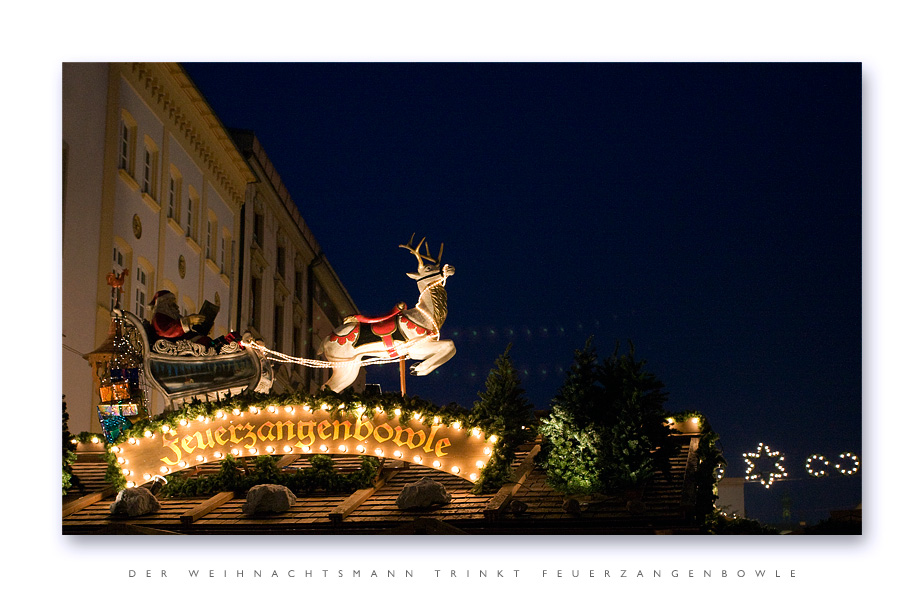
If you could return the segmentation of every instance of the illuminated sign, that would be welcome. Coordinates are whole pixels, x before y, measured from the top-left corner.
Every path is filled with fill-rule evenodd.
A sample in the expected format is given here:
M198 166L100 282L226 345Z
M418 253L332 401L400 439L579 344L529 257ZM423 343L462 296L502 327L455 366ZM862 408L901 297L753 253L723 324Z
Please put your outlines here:
M446 426L437 419L432 425L423 422L421 418L410 418L406 424L399 421L400 411L391 416L379 410L369 415L346 411L311 410L308 406L271 407L261 409L219 411L211 418L183 420L174 429L165 424L159 433L146 432L144 437L130 439L111 448L130 487L140 485L154 478L229 456L238 457L296 454L367 455L419 464L475 481L480 477L481 470L492 454L496 437L486 438L478 429L468 430L456 422Z

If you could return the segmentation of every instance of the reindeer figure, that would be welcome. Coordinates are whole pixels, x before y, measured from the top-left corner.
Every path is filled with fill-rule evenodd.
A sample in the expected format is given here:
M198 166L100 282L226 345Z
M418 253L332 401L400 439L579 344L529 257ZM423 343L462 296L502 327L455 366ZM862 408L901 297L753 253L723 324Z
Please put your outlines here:
M325 385L337 393L354 382L364 361L396 359L402 356L421 361L410 367L410 374L421 376L428 374L450 359L456 352L452 340L439 340L439 330L447 316L446 279L456 271L449 265L440 266L443 249L442 244L437 259L432 258L425 238L415 247L413 234L408 244L399 246L410 251L418 259L417 273L407 273L408 277L416 281L421 296L415 308L409 309L401 302L387 315L375 319L357 314L346 318L343 325L334 330L324 342L322 350L327 361L334 363L332 376Z

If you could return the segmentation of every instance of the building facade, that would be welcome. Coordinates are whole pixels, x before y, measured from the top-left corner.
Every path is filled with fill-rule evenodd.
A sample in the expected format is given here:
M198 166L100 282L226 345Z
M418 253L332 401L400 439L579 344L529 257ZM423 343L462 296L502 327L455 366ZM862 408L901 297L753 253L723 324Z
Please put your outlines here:
M327 260L272 163L253 132L237 130L231 134L257 179L248 188L242 214L237 292L236 324L275 350L295 357L316 359L323 339L349 315L356 313L358 309ZM330 370L294 364L274 366L275 391L307 390L313 393L328 379ZM363 371L352 386L358 390L364 386L365 375Z
M183 314L196 313L206 300L220 307L210 336L251 329L269 348L309 355L316 327L309 316L325 307L312 305L307 290L331 292L338 308L349 308L350 298L318 254L320 250L291 201L282 199L274 184L282 185L268 161L250 150L247 159L179 63L64 63L62 71L62 166L63 244L62 388L73 430L100 431L96 408L101 401L88 355L107 340L114 305L148 319L148 304L157 290L172 290ZM282 370L278 389L317 387L322 375ZM253 209L264 209L264 240L253 251ZM125 272L120 303L107 281L107 274ZM250 308L253 269L260 269L258 309ZM167 407L159 396L151 396L150 410L155 414ZM327 273L328 284L311 282ZM317 263L314 275L306 269L311 262Z

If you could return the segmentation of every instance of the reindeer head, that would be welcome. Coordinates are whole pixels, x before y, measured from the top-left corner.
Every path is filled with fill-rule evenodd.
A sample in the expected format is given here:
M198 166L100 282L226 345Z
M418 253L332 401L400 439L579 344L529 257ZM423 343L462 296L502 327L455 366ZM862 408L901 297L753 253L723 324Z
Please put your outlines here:
M417 246L413 248L414 234L407 244L398 246L409 250L416 258L418 262L418 268L416 273L407 273L407 276L419 282L424 279L431 278L436 279L438 276L447 277L454 274L454 268L450 265L444 265L441 270L440 265L443 249L443 243L441 245L438 257L434 260L429 251L429 247L426 243L426 238L423 238ZM425 252L421 253L421 247L425 247Z

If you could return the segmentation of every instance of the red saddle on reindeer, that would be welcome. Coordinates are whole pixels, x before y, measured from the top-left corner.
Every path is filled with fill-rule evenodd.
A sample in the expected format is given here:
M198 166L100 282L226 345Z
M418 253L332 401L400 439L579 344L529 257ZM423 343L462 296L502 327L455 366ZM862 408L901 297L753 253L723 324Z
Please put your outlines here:
M414 335L420 336L430 334L430 330L415 324L405 316L399 314L406 310L406 305L401 301L386 315L373 317L357 314L344 318L344 324L359 324L344 335L339 335L335 332L330 335L329 340L343 345L349 342L357 347L369 343L382 342L391 357L397 357L394 340L404 340Z

